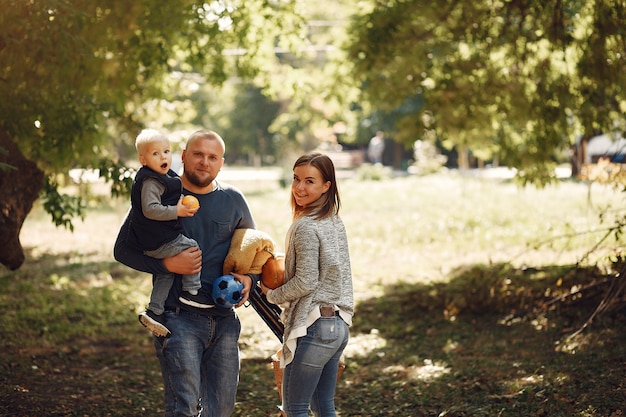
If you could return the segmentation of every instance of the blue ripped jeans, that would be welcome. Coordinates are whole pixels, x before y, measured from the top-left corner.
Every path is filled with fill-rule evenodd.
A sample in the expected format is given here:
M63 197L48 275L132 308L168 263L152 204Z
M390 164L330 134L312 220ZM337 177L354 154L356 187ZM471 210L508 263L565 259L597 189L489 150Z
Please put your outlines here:
M161 367L164 385L165 405L165 417L219 417L230 416L234 409L240 367L238 341L241 329L239 318L234 312L227 316L206 317L194 313L165 311L166 326L172 331L168 339L155 338L155 348Z
M286 366L283 375L283 409L288 417L308 417L309 406L316 417L336 417L334 399L339 360L348 342L349 336L349 327L339 316L333 317L322 317L315 321L307 330L307 335L298 340L293 361Z

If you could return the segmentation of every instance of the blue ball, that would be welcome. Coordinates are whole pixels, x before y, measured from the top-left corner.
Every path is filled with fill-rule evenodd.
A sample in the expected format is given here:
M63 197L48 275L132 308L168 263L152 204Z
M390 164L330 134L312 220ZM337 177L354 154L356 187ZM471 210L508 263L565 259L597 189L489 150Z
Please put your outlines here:
M237 281L233 275L224 275L214 280L213 285L212 296L217 306L225 308L231 308L241 300L243 296L242 291L244 287L239 281Z

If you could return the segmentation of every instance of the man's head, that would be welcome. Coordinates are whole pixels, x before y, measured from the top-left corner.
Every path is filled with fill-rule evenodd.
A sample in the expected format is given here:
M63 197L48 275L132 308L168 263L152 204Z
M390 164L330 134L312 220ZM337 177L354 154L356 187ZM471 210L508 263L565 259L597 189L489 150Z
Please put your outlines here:
M184 167L183 179L185 188L193 192L201 194L211 191L213 188L212 183L224 164L225 144L222 138L215 132L208 130L200 130L193 133L188 140L186 147L182 154L182 159Z
M158 130L150 129L143 129L137 137L135 144L138 154L139 160L142 166L146 166L158 173L163 174L167 174L171 166L172 160L171 150L167 136Z

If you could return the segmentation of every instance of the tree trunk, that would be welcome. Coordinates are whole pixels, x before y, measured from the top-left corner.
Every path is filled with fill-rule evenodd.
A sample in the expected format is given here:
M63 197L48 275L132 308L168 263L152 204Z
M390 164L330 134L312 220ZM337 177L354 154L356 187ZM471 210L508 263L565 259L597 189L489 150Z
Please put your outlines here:
M467 146L463 145L464 144L460 144L456 146L458 158L457 159L458 168L461 170L468 170L470 167L470 160L468 152Z
M9 164L13 168L5 169L0 168L0 263L13 270L18 269L23 263L25 258L23 249L20 242L19 236L24 220L30 211L43 185L44 173L34 162L26 159L6 131L0 129L0 163Z

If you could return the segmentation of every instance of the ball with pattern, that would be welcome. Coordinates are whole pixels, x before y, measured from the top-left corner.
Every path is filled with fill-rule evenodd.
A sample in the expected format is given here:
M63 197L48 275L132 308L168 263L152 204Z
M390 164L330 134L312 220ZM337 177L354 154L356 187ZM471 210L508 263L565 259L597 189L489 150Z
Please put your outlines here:
M244 286L238 281L237 281L233 275L225 275L216 279L213 284L212 296L217 306L226 308L230 308L237 304L243 297L242 291Z

